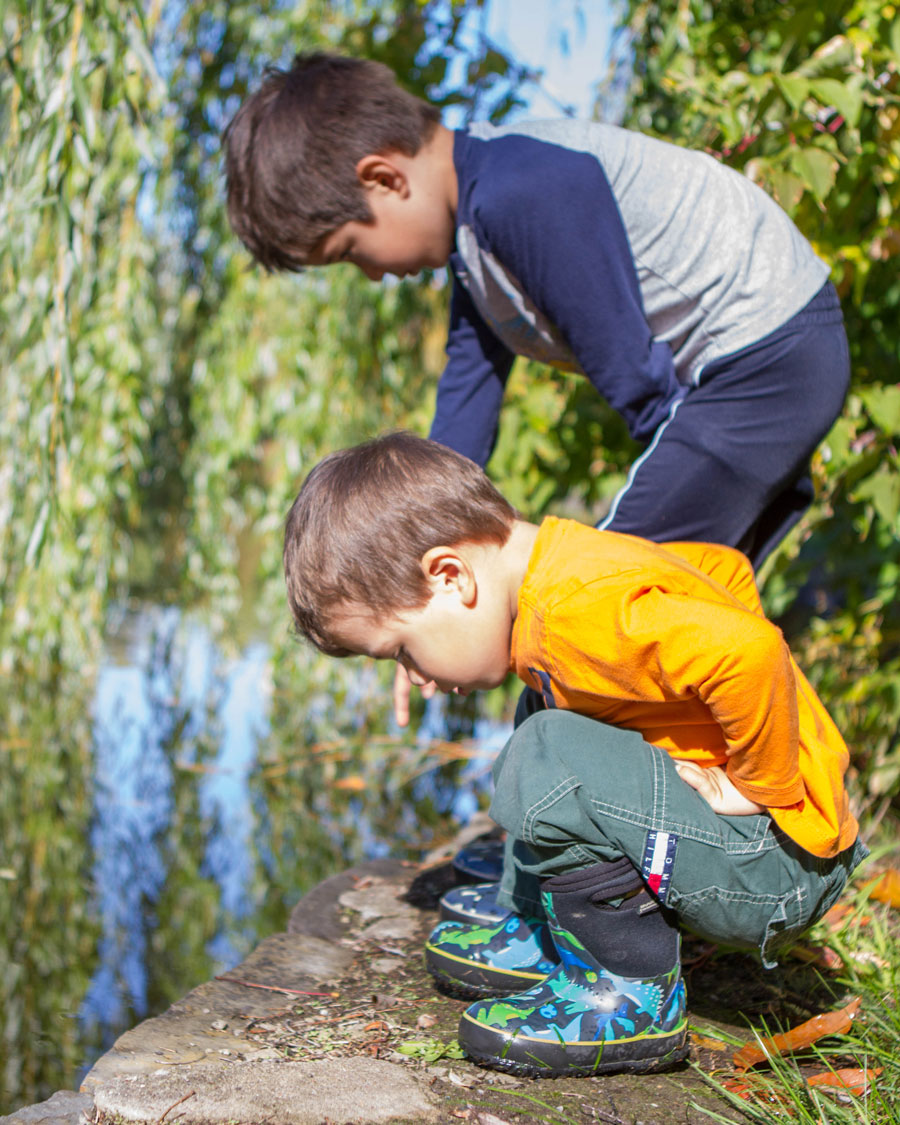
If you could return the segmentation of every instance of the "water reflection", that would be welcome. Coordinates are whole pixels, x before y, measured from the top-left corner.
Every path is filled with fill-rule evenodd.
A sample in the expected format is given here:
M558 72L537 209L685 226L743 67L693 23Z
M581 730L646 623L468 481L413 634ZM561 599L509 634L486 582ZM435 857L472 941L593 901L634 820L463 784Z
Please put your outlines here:
M149 606L115 614L97 681L93 716L95 817L89 840L94 858L94 906L100 921L99 962L80 1009L85 1041L94 1043L85 1066L125 1028L166 1006L201 981L236 964L265 934L284 928L290 907L311 884L354 861L386 855L414 858L485 804L489 763L508 732L506 724L474 720L474 733L484 750L455 760L444 751L440 767L428 747L460 721L441 697L430 702L416 736L401 739L388 714L384 679L370 662L327 662L295 648L280 654L257 642L227 657L203 622L178 609Z

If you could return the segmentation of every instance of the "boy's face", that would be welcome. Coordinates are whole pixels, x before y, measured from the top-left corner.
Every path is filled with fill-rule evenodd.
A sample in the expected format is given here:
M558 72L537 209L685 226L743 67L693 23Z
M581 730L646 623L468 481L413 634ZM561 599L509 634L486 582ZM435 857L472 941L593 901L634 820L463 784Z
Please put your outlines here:
M348 605L340 614L332 631L343 646L354 653L381 659L394 659L403 665L414 684L421 685L433 681L441 691L465 694L475 690L486 690L500 685L510 670L512 616L505 598L490 596L490 590L480 588L474 599L451 578L436 588L427 604L421 609L400 611L377 619L368 608Z
M386 273L402 278L428 268L438 268L446 265L455 242L455 217L439 181L419 174L408 158L397 158L393 163L387 158L371 157L359 177L373 218L368 222L349 221L324 237L309 256L309 265L325 265L345 261L355 264L370 280L380 281ZM401 162L402 170L394 166Z

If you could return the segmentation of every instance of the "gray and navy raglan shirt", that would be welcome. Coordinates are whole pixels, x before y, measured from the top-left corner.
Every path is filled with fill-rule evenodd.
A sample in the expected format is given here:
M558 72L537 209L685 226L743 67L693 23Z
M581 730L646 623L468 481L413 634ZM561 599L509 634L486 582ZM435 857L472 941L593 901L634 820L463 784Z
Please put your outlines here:
M709 156L611 125L563 120L496 127L481 123L454 135L454 159L458 180L456 247L449 260L454 277L446 367L440 381L431 436L484 465L493 449L504 386L515 354L583 373L626 422L633 437L647 442L708 364L760 340L800 311L824 285L829 271L780 207L745 177Z

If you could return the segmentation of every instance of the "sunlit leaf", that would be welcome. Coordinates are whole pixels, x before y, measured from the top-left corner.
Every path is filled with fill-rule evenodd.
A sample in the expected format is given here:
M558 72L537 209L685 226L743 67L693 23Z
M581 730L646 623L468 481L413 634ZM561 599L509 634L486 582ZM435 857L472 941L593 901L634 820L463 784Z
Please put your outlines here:
M797 75L775 74L774 80L779 89L794 110L799 109L808 94L810 86L808 80Z
M809 90L824 106L832 106L844 117L848 124L855 127L858 123L863 103L862 97L858 88L850 83L828 78L813 79L809 84Z
M865 1096L869 1091L869 1087L883 1071L882 1066L873 1069L845 1068L834 1071L826 1071L804 1078L809 1087L842 1089L856 1096Z
M794 170L818 200L825 200L833 187L838 165L837 159L820 147L806 147L792 153L791 162Z
M883 386L867 386L859 389L859 396L872 420L884 433L891 435L900 435L900 386L894 385Z
M900 908L900 869L890 868L879 876L863 885L870 899L886 903L895 908Z
M769 1059L773 1056L791 1053L805 1049L825 1036L843 1034L849 1030L860 1008L862 998L856 997L842 1009L817 1016L785 1032L762 1039L759 1043L748 1044L735 1053L732 1059L733 1065L740 1070L745 1070Z

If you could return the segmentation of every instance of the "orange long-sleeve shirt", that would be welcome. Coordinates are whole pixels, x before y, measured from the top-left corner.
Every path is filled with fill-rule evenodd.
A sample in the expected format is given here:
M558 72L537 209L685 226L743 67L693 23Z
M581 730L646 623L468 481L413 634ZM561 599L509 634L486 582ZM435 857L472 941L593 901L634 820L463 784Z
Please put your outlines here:
M769 811L776 823L803 848L818 856L833 856L854 842L858 832L843 782L849 756L842 737L789 652L779 629L764 617L750 564L739 551L711 544L681 543L658 544L550 517L541 524L520 594L512 641L511 666L520 678L544 694L547 703L642 733L644 740L703 766L723 765L737 790Z

